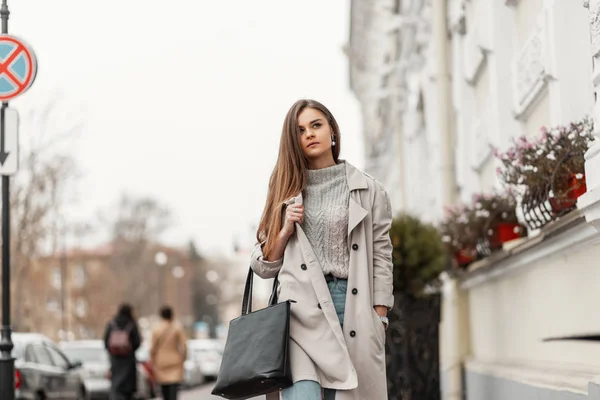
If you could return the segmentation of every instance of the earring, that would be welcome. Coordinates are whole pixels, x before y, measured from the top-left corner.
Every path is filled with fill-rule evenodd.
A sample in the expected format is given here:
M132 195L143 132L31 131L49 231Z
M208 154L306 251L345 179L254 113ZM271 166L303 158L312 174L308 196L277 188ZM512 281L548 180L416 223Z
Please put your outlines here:
M335 137L336 136L332 136L332 146L334 147L336 146Z

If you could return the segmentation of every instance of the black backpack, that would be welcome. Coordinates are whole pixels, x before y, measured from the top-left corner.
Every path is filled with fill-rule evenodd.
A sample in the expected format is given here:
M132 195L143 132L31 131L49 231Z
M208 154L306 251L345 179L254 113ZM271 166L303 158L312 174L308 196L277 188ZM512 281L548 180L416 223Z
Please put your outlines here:
M123 329L118 327L113 321L111 325L108 341L108 350L111 355L118 356L127 356L132 352L133 348L130 337L132 326L133 325L129 324Z

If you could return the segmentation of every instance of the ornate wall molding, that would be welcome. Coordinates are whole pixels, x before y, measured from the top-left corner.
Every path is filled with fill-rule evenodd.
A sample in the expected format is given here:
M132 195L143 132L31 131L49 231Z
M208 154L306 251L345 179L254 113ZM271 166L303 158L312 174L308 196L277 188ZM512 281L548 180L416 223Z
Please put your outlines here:
M539 97L543 94L551 77L549 62L549 50L547 34L545 13L544 18L540 24L533 30L521 49L517 54L513 62L512 70L514 93L514 113L517 118L522 118Z
M463 71L465 80L472 85L476 84L486 64L487 54L485 50L481 47L473 29L465 35L465 40L464 44L465 48L464 57L464 69Z
M591 43L591 49L594 65L592 75L592 83L597 96L600 92L600 0L584 0L584 7L589 8L590 37ZM593 117L595 121L594 134L597 139L586 155L586 171L594 170L594 168L588 168L594 163L598 164L600 162L594 159L600 159L600 125L598 122L600 119L600 102L597 98L594 107L594 113Z
M492 153L492 148L490 139L488 129L484 120L478 118L473 124L471 134L472 141L471 156L471 166L474 170L479 172ZM483 114L487 116L487 113Z
M470 85L476 85L486 65L487 59L487 55L490 51L490 42L491 32L489 26L489 19L488 10L481 6L482 3L478 2L462 1L462 7L466 20L466 31L464 35L463 70L463 77Z
M452 31L463 35L466 33L465 6L465 0L451 0L448 9L448 25Z
M594 58L600 56L600 0L589 0L587 6L589 9L589 15L591 36L592 54Z

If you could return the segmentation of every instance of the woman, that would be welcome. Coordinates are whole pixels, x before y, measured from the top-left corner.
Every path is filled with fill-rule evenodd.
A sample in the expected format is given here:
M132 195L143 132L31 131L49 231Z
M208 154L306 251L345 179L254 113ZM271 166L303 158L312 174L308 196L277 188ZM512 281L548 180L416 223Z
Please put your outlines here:
M184 364L187 357L187 339L183 327L177 322L173 321L173 312L172 308L168 306L163 306L160 311L162 321L155 329L152 334L150 354L157 382L161 387L163 400L176 400L179 385L184 381Z
M110 355L111 373L111 400L132 400L137 390L137 365L135 356L135 352L139 347L141 343L141 339L137 325L133 315L133 308L128 304L122 304L119 308L117 314L107 326L104 338L106 348Z
M278 301L293 300L290 334L290 354L294 385L282 391L283 400L320 400L324 390L325 399L348 400L387 400L384 345L388 310L393 306L392 249L389 233L392 219L390 202L386 192L379 183L340 158L340 132L334 117L325 106L313 100L300 100L293 105L285 118L277 163L271 176L266 204L257 234L258 244L253 252L251 266L254 272L262 278L272 278L279 275Z

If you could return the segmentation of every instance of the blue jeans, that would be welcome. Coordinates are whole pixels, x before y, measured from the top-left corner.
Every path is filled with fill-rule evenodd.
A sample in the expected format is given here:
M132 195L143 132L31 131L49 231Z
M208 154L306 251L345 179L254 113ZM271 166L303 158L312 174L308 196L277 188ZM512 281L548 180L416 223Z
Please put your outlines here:
M321 400L321 387L317 382L309 380L303 380L297 382L292 386L283 391L283 400ZM336 278L328 283L328 285L336 312L342 326L344 321L344 316L347 288L347 280L339 280ZM324 389L324 400L335 400L335 390L329 389Z

